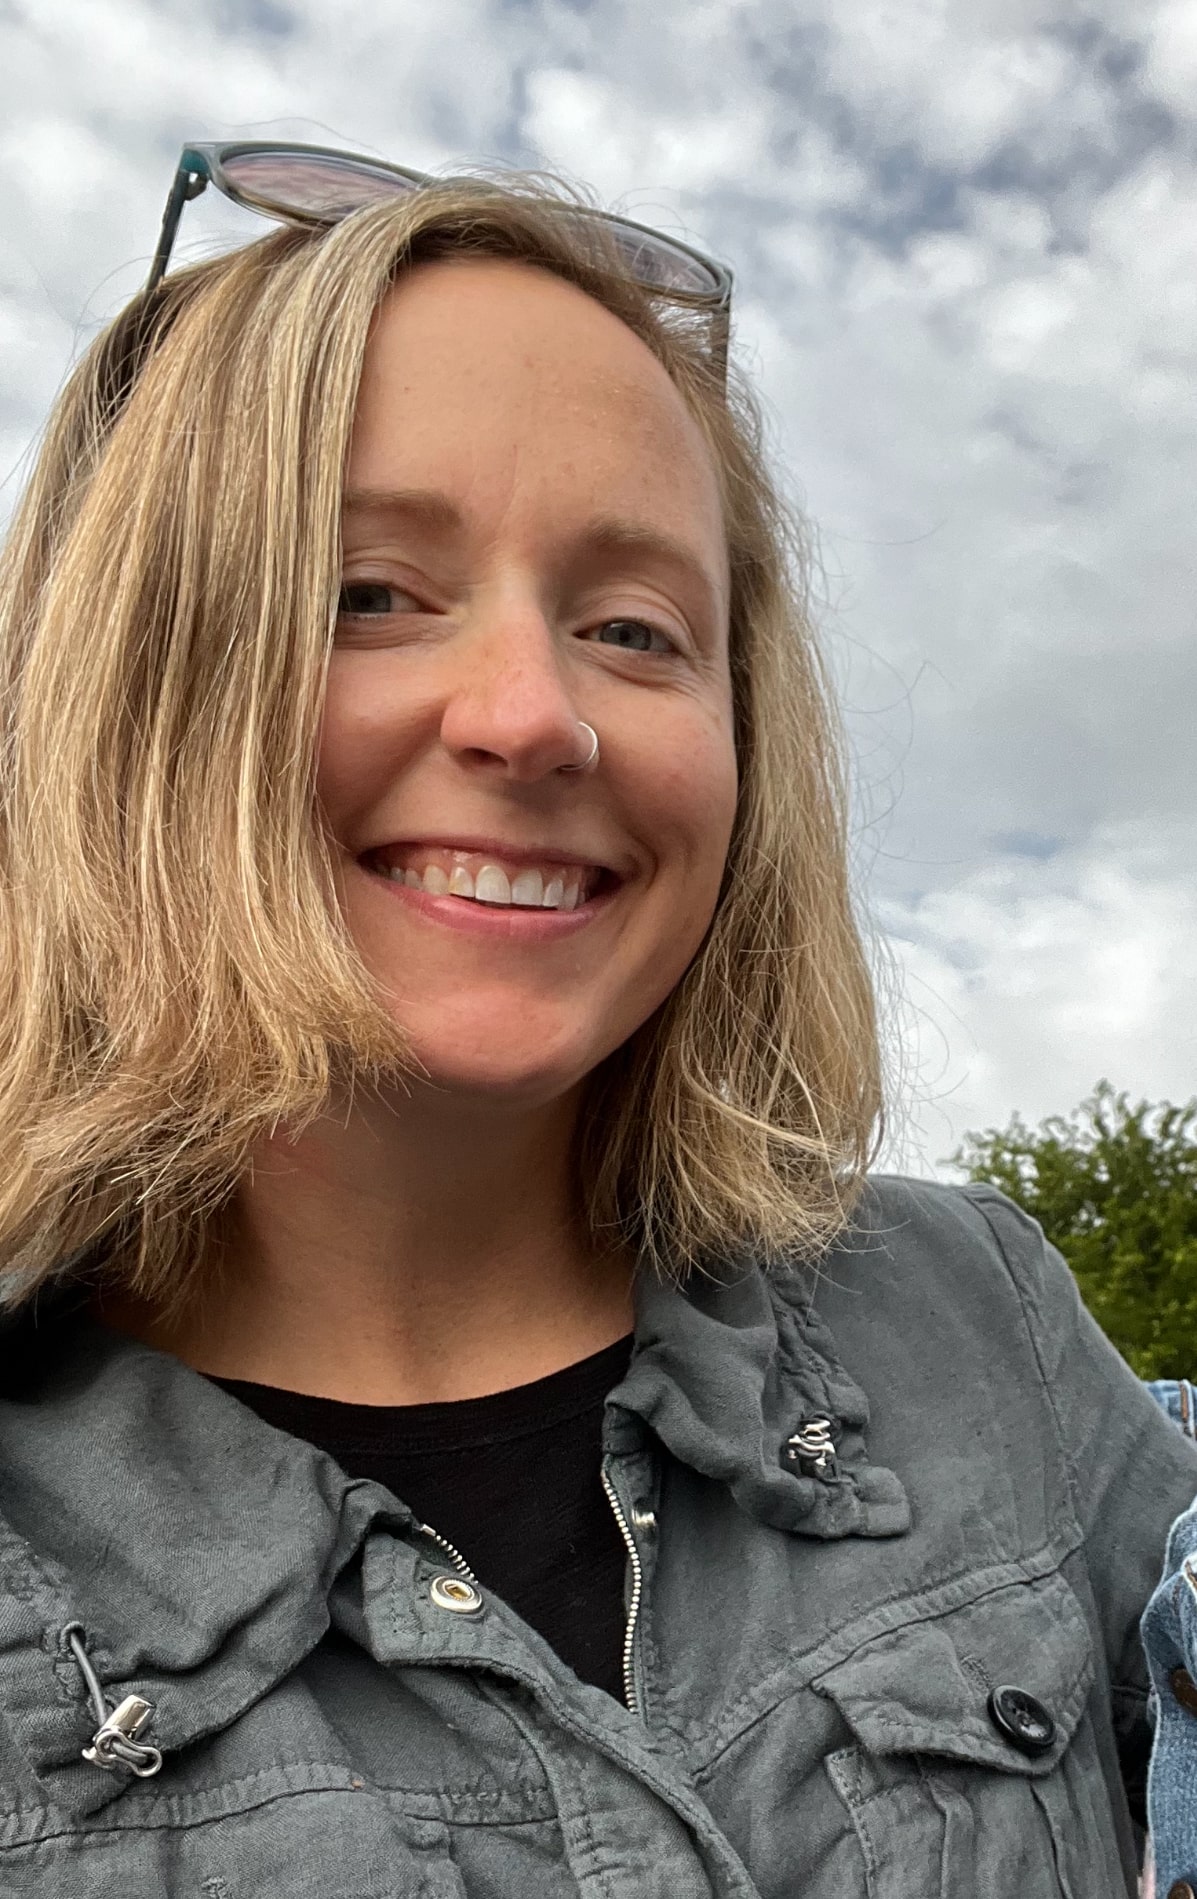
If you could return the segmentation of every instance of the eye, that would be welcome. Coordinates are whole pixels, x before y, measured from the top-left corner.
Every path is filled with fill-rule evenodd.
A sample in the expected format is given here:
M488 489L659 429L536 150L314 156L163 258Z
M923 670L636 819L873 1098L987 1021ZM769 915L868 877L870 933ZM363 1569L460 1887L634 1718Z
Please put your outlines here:
M347 618L364 619L384 617L396 611L402 611L417 605L412 595L404 590L384 582L368 581L345 582L339 591L338 616Z
M597 642L611 644L623 651L665 653L676 650L674 642L660 629L645 622L633 619L617 619L600 624L589 636Z

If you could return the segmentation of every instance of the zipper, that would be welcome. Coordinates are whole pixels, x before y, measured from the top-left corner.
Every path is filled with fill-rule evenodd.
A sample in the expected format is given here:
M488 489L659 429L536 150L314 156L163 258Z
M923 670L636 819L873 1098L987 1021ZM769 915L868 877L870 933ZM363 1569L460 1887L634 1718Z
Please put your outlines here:
M643 1578L642 1562L623 1509L605 1469L600 1472L605 1492L609 1501L626 1548L631 1569L632 1585L627 1613L623 1654L623 1678L626 1704L632 1714L639 1714L640 1710L635 1688L634 1663L634 1647L636 1627L641 1603Z
M433 1541L450 1559L458 1571L475 1586L479 1586L477 1577L456 1548L428 1524L419 1524L420 1532Z
M635 1687L634 1662L634 1641L642 1596L643 1580L642 1561L623 1509L605 1470L601 1470L601 1479L628 1554L632 1579L631 1599L628 1606L623 1653L623 1679L626 1705L634 1715L640 1712ZM419 1524L419 1530L447 1555L461 1575L473 1584L479 1587L477 1577L455 1546L428 1524Z

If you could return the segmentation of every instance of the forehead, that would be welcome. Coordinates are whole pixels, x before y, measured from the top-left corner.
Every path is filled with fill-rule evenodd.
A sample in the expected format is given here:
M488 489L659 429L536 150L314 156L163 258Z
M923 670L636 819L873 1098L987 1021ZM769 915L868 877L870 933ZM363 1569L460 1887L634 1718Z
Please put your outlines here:
M707 440L663 367L644 343L618 318L577 288L542 270L503 259L454 259L419 266L402 278L380 306L367 344L349 468L351 488L440 487L484 517L501 511L633 513L649 527L688 532L718 565L726 560L718 482Z

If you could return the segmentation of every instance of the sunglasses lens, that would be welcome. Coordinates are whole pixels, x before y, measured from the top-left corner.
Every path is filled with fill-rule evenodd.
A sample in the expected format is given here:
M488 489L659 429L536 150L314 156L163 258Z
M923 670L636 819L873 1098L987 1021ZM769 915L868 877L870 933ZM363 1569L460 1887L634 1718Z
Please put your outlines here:
M344 161L328 156L279 150L236 153L222 157L222 168L229 183L254 201L320 221L333 221L371 203L405 194L417 188L417 181L362 160Z
M718 295L723 288L716 274L699 259L673 246L666 240L611 219L611 227L621 254L633 275L645 285L664 290L707 296Z
M318 222L333 222L366 205L416 191L426 180L356 157L280 149L265 149L225 152L221 161L225 179L234 192L263 209ZM662 237L614 217L604 220L633 276L651 288L705 297L721 296L725 286L708 264Z

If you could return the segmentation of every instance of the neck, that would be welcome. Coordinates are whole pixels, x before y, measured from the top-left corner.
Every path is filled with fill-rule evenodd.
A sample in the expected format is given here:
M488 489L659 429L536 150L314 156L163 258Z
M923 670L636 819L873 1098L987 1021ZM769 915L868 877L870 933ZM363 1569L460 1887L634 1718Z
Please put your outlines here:
M402 1099L355 1101L349 1112L323 1117L293 1143L280 1134L261 1143L233 1204L229 1241L214 1281L182 1317L169 1323L127 1301L104 1301L99 1316L207 1373L367 1404L436 1402L478 1396L541 1378L613 1343L631 1329L631 1260L623 1249L601 1253L587 1240L577 1214L569 1162L577 1101L530 1110L485 1103L474 1108L421 1089Z

